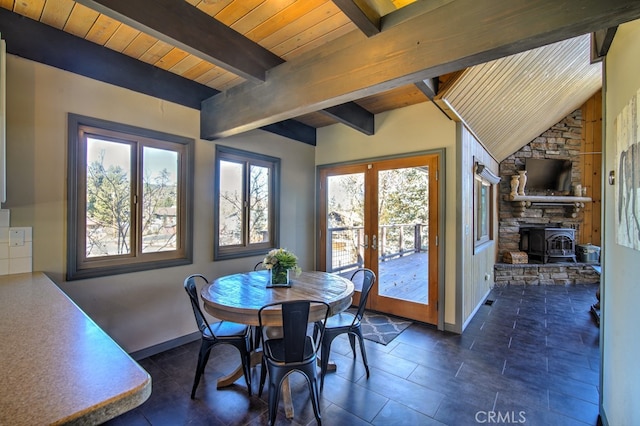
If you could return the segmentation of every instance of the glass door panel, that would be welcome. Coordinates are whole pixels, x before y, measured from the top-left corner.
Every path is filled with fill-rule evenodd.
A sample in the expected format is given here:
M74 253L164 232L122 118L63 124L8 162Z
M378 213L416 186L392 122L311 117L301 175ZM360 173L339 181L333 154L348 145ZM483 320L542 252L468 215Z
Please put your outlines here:
M368 307L375 310L435 324L437 323L438 277L438 261L435 247L438 210L436 178L438 159L437 155L418 156L343 166L332 166L319 169L319 239L318 262L319 268L341 275L349 279L356 269L365 267L373 270L377 278L367 303ZM355 281L356 292L353 303L358 304L361 283Z

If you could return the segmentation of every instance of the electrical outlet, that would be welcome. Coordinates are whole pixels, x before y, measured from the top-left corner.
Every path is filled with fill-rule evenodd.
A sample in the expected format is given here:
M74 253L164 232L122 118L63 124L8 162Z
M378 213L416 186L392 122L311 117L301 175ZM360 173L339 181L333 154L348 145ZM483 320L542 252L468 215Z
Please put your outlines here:
M24 246L25 244L25 231L21 229L19 230L10 230L10 246Z

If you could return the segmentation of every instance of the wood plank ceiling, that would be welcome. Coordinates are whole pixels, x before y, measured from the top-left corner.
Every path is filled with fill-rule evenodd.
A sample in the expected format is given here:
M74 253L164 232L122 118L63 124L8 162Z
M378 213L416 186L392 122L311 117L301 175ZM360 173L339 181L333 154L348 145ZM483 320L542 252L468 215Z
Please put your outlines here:
M376 38L376 34L402 23L429 11L448 7L457 0L310 0L77 0L0 0L0 7L66 33L202 85L214 92L231 92L248 84L264 82L261 76L280 63L313 61L320 55L332 55L344 46ZM342 122L368 134L373 133L373 119L367 116L433 99L438 90L438 82L453 82L465 67L461 65L458 69L445 68L439 77L389 84L343 105L333 105L323 110L309 112L293 117L295 121L314 128ZM604 24L631 19L638 15L638 10L626 6L627 0L621 0L619 8L629 15L617 20L608 16L601 20ZM227 26L229 39L215 38L201 29ZM482 142L491 147L494 139ZM215 35L226 34L218 28ZM577 22L576 28L587 24ZM499 130L502 123L494 124ZM481 80L474 82L481 87ZM541 67L539 73L547 72Z
M245 78L187 51L99 12L73 0L0 0L1 7L154 66L222 92L244 82ZM355 25L332 0L184 0L189 4L232 29L286 61L294 59L357 29ZM355 102L372 114L427 101L427 97L414 85L406 85ZM295 118L301 122L316 128L336 123L337 119L325 114L313 113ZM375 8L388 12L407 6L417 0L386 0Z

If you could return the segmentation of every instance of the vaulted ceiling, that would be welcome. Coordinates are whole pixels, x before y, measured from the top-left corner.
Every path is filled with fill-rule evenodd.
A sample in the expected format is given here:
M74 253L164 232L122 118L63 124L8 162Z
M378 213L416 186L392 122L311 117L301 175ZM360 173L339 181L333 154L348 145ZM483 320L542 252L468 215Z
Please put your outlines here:
M10 53L201 110L201 137L214 139L260 128L315 145L315 128L340 122L366 134L374 134L374 114L434 99L443 110L459 108L454 118L461 118L490 150L504 157L506 132L497 121L474 124L467 106L453 106L454 92L499 93L504 98L512 89L515 97L523 92L508 75L521 75L532 63L521 60L487 68L486 63L506 61L509 56L571 38L616 27L620 23L640 17L640 3L635 0L589 0L508 2L493 0L265 0L0 0L0 31ZM563 88L566 109L579 98L588 98L594 91L593 67L562 64L562 69L575 66L570 87L559 85L554 61L543 59L532 69L545 89L529 89L539 94L509 102L545 105L555 86ZM569 43L564 49L582 49L582 54L553 50L547 55L589 57L591 46L583 37L579 43ZM477 96L476 109L496 109L489 96ZM609 43L612 32L607 31L597 50ZM482 82L502 81L502 87Z

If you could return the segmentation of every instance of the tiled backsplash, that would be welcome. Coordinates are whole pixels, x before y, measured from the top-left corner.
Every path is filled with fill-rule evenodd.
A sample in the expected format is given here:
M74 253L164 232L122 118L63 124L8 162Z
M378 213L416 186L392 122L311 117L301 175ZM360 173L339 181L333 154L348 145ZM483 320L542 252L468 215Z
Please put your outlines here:
M29 272L32 272L32 227L10 227L10 217L9 210L5 209L0 209L0 275L4 275Z

